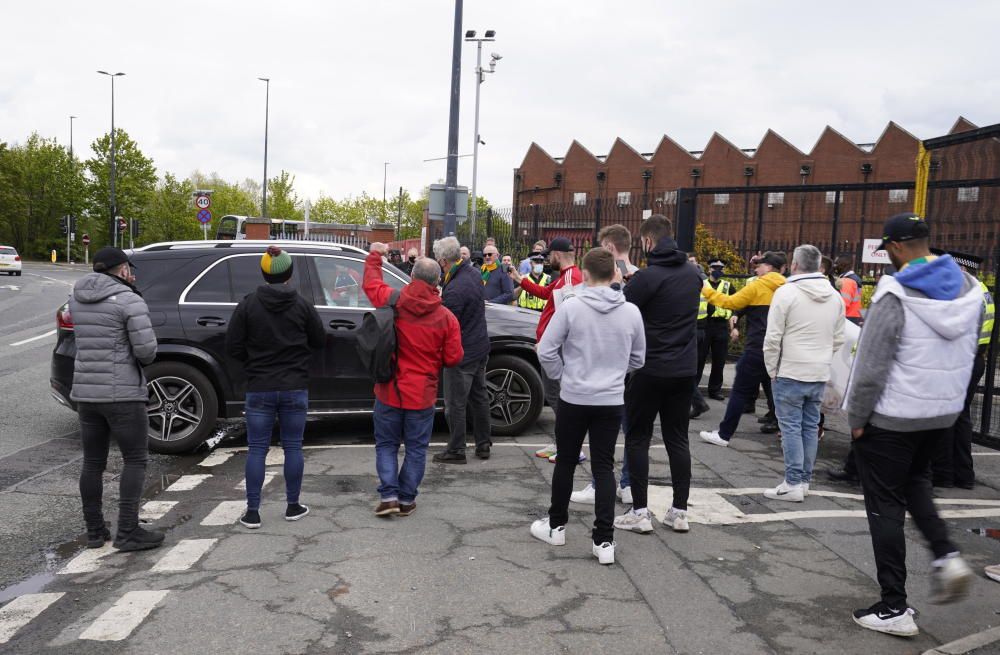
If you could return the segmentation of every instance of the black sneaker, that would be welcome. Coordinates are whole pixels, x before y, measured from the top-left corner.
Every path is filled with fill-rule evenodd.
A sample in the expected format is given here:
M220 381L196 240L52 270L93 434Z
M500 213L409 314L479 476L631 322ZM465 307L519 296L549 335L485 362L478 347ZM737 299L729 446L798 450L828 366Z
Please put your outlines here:
M711 399L718 401L722 401L727 400L720 390L716 392L709 392L708 397Z
M285 516L285 521L296 521L306 516L309 512L309 507L299 503L287 505Z
M693 405L689 413L689 418L694 420L710 409L709 405L703 401L700 405Z
M446 451L435 454L432 458L434 462L454 464L466 464L467 460L464 453L454 453Z
M834 470L826 470L826 474L829 480L838 482L859 483L859 478L856 473L852 473L842 469Z
M261 521L259 513L259 510L249 510L249 508L239 520L240 524L250 529L258 529L261 525Z
M776 421L776 418L774 414L769 412L762 416L757 419L758 423L762 424Z
M480 459L485 460L489 459L491 455L491 449L489 445L484 447L477 447L475 452L476 456Z
M761 424L760 429L761 433L768 434L773 434L778 433L780 429L779 424L775 421L769 421Z
M853 611L853 619L855 623L871 630L897 636L911 637L919 634L919 630L912 618L913 611L906 607L899 609L892 608L883 601L880 601L869 608Z
M146 530L140 526L138 526L132 530L125 533L119 530L113 543L113 546L120 551L125 552L145 550L156 548L161 545L165 537L164 533Z
M87 529L87 548L101 548L105 543L111 539L110 531L107 523L105 522L99 527Z

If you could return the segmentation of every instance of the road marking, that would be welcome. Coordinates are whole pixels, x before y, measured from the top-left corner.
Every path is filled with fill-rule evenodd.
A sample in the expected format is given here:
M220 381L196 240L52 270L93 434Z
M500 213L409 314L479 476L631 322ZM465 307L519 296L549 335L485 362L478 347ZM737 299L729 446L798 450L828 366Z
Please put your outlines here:
M276 471L266 471L264 477L263 481L262 488L266 488L276 475ZM246 480L244 479L234 489L241 491L246 491Z
M73 287L75 283L49 277L35 273L26 272L27 275L37 277L54 282L67 285L68 286Z
M161 518L169 512L179 501L148 501L141 508L139 516L140 520L147 521L155 521Z
M973 452L972 455L975 456L1000 456L1000 452Z
M80 639L100 641L119 641L127 638L151 612L155 607L169 592L168 590L154 591L145 590L127 592L110 608L99 617L80 635Z
M209 551L218 539L193 539L181 540L152 567L151 572L170 572L183 571L189 569L203 556Z
M215 450L199 463L199 466L208 467L212 467L220 465L224 463L237 452L236 451L224 450Z
M20 287L16 285L10 284L6 284L8 285L4 285L0 286L0 289L8 289L14 291L19 291Z
M241 517L246 507L246 500L240 500L238 501L225 501L221 502L201 521L201 525L208 526L228 525L232 524Z
M60 570L56 573L64 575L96 572L100 566L100 560L105 557L118 551L109 542L97 549L86 549L71 560Z
M278 447L271 447L268 452L265 462L265 466L280 466L284 464L284 452L282 448Z
M6 644L14 634L56 601L65 595L62 591L57 593L43 593L22 595L16 598L0 609L0 644Z
M33 337L19 341L9 344L11 346L18 346L38 340L43 339L56 334L57 330L54 329L44 334Z
M924 651L922 655L963 655L1000 640L1000 627L994 627Z
M168 492L188 491L193 490L206 480L213 476L210 474L195 474L191 475L183 475L164 490Z

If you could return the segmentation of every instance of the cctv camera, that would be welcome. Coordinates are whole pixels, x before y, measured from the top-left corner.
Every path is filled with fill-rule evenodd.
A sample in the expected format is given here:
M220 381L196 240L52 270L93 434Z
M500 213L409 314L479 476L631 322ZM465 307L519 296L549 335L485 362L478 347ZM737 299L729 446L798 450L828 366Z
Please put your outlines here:
M498 61L503 58L502 57L501 55L495 52L491 53L491 57L494 61Z

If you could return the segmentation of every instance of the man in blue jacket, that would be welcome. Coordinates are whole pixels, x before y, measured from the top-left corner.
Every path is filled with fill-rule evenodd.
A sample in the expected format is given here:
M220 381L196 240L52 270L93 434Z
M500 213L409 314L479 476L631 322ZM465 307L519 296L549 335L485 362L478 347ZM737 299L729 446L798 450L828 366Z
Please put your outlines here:
M484 262L480 270L482 283L486 300L493 303L510 305L513 301L513 283L503 265L499 263L499 252L494 245L486 245L483 250Z
M489 399L486 387L485 373L489 355L489 342L486 325L484 287L481 277L473 266L460 256L460 244L455 237L446 237L433 243L434 256L444 273L442 295L442 304L454 314L460 324L464 358L458 366L444 369L443 376L446 416L450 431L449 443L445 451L435 454L432 460L439 463L466 464L466 413L471 411L477 458L486 459L490 457L491 444ZM483 250L491 251L495 261L497 250L492 245ZM503 273L509 287L511 283L507 275Z

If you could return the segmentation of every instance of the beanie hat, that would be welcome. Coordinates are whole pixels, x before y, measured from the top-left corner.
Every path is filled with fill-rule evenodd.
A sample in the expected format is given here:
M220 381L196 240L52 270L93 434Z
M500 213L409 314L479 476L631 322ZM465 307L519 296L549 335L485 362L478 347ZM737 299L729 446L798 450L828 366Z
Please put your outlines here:
M263 276L266 282L271 283L283 283L287 281L291 278L293 271L293 261L289 254L276 246L273 245L268 247L261 259L261 268Z

